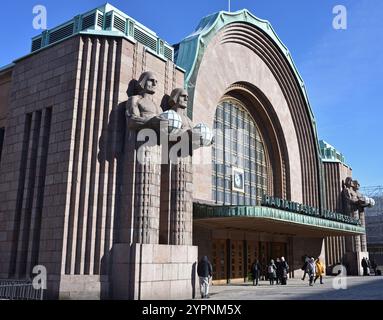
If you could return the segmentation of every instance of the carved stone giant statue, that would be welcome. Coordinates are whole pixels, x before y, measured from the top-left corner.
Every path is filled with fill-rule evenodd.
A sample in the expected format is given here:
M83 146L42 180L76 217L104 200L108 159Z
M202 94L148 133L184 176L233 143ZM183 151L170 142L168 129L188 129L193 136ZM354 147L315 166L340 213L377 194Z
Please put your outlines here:
M192 182L192 145L189 140L192 136L193 123L187 116L186 111L188 100L188 96L187 91L181 88L177 88L172 91L168 101L168 108L176 112L181 119L182 125L180 129L177 133L177 136L181 137L181 145L183 142L183 148L178 152L176 157L169 155L169 175L170 203L168 215L169 222L168 239L169 243L175 245L191 245L192 243Z
M156 76L153 72L148 71L141 74L137 84L138 94L130 97L127 102L126 112L128 129L137 131L141 129L148 128L158 129L161 120L165 120L159 116L162 111L160 107L155 104L153 100L153 95L155 94L158 82Z
M344 182L343 187L342 193L343 207L343 213L352 217L360 219L361 225L365 228L365 215L364 211L366 207L371 207L375 205L375 201L372 199L365 196L359 192L359 185L358 181L354 180L350 177L347 177ZM367 250L366 235L359 236L354 236L352 242L350 238L346 242L346 250L350 252L354 251L355 252L366 252Z
M352 187L357 197L358 201L357 205L359 216L360 221L362 226L365 226L365 208L368 207L372 207L376 204L375 203L374 199L365 196L359 191L360 187L359 181L355 180L354 179ZM361 244L361 251L363 252L367 252L367 243L366 234L364 234L360 236Z
M146 143L137 139L142 129L154 129L158 134L162 118L160 115L163 110L154 102L153 97L157 88L157 76L151 71L142 73L136 85L133 95L129 97L126 107L126 114L128 133L128 148L127 157L133 157L131 163L130 167L126 169L128 176L134 174L134 182L129 183L128 186L134 183L134 191L130 191L132 203L128 204L127 211L131 210L131 216L128 217L127 230L131 242L138 243L158 243L160 199L161 171L161 148L157 143L157 138L150 143Z
M197 258L197 248L192 246L193 203L192 158L192 144L189 137L195 136L202 140L202 129L193 134L193 124L186 114L188 98L187 92L182 89L174 89L170 96L165 95L162 100L168 104L164 113L154 98L157 87L157 76L152 72L144 72L137 81L132 80L128 92L129 98L125 104L126 126L123 159L119 176L121 180L119 226L118 240L114 250L119 253L115 255L114 266L118 270L127 264L128 283L115 280L113 286L135 298L142 293L140 285L154 283L162 285L162 273L153 275L149 278L141 272L142 266L155 265L168 270L167 278L177 284L172 295L182 295L186 297L189 293L190 281L189 277L192 273L192 261ZM178 267L181 263L184 271L189 268L188 272L178 272ZM164 250L164 245L173 246ZM172 146L176 150L173 157ZM177 151L180 144L182 152ZM208 131L204 125L204 134ZM197 128L202 128L202 124Z
M347 177L344 182L343 187L342 193L343 205L343 213L350 216L354 218L358 218L358 203L359 201L356 193L352 187L353 183L353 181L351 177Z

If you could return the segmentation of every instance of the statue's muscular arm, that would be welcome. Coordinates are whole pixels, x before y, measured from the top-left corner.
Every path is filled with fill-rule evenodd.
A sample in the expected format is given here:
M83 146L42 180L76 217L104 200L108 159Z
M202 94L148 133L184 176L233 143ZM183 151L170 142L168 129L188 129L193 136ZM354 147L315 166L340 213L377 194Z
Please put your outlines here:
M128 99L126 109L126 114L128 126L129 130L139 130L145 128L151 128L156 129L160 127L160 122L165 120L159 115L154 115L154 113L147 113L146 115L141 112L141 109L146 109L141 105L140 109L140 104L144 102L141 96L133 96Z
M139 101L141 97L139 96L133 96L128 99L126 107L126 115L128 122L128 128L132 130L136 130L141 128L146 123L147 119L141 116L141 113L139 109Z

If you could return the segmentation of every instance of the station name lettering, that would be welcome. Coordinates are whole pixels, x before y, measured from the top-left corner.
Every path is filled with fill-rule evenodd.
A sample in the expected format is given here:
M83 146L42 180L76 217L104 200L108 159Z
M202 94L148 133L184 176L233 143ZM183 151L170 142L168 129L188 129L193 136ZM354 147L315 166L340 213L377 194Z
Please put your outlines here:
M291 212L302 214L306 215L344 223L356 225L361 225L360 220L340 213L335 213L328 210L322 210L306 205L274 197L263 195L261 206L269 207Z

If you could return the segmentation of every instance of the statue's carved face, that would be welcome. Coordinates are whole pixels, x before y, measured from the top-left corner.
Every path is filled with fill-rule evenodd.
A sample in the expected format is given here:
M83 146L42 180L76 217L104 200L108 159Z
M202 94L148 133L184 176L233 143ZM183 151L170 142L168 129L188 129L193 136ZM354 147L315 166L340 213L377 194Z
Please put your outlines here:
M188 96L187 92L185 91L187 90L183 90L179 96L178 99L177 104L178 102L179 107L184 109L187 108Z
M151 76L151 77L146 80L145 86L144 88L146 92L150 94L154 94L156 90L157 84L158 82L154 75Z
M359 190L360 185L358 181L356 180L355 180L351 183L353 183L353 187L355 190Z

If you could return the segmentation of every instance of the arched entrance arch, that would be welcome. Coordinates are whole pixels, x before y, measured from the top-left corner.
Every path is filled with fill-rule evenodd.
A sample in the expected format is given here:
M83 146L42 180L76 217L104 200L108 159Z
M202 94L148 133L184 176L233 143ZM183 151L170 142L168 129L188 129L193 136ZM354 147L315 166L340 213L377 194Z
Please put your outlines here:
M302 190L302 168L300 150L294 123L287 101L278 81L266 63L248 47L232 43L221 43L221 33L210 42L201 63L196 80L194 95L193 120L195 123L203 122L213 127L216 108L224 95L232 96L242 101L249 106L249 110L255 118L263 119L259 123L262 130L274 162L275 193L301 203L303 199ZM211 201L212 180L211 176L205 173L212 170L211 164L194 165L194 199ZM286 171L284 181L282 171Z

